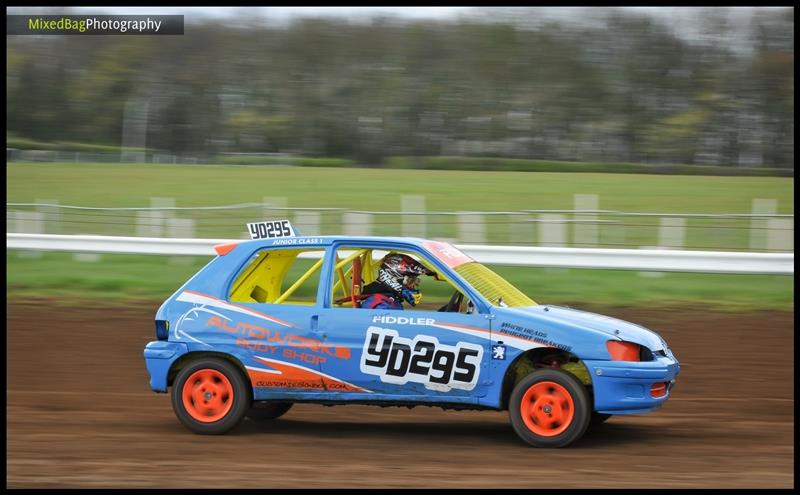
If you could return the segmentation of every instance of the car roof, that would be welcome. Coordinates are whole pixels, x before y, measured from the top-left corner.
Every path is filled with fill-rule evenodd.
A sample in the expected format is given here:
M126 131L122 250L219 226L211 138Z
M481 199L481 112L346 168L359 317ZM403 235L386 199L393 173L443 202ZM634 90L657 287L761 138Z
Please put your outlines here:
M300 246L310 247L313 246L326 246L338 241L362 243L399 244L412 245L420 248L424 248L424 244L430 242L441 242L416 237L362 236L334 235L326 236L301 236L277 238L249 240L242 240L236 243L246 245L253 247L262 247L266 248L271 247Z

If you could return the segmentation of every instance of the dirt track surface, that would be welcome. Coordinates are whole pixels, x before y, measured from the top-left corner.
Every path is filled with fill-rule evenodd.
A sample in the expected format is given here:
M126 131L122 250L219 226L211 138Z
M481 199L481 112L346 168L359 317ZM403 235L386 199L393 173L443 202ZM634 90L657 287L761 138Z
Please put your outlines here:
M610 315L640 323L662 333L683 366L671 398L660 411L638 416L615 416L566 449L537 449L526 446L513 432L506 412L344 406L297 405L280 419L262 425L248 420L225 436L200 436L187 431L174 416L168 395L150 392L142 351L153 337L153 316L158 305L118 309L91 309L9 303L7 321L7 488L56 487L85 488L114 487L233 488L364 487L480 487L517 488L578 487L663 488L667 487L790 488L794 487L793 313L731 314L677 311L604 311Z

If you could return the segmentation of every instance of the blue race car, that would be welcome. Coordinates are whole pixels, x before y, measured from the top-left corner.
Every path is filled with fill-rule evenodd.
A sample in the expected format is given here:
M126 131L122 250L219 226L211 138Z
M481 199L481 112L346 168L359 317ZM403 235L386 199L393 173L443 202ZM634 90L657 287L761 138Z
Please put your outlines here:
M424 405L463 409L509 410L512 427L525 442L536 447L563 447L580 438L591 424L601 423L613 415L646 413L661 407L668 398L681 367L664 340L652 330L617 319L549 304L538 304L498 275L448 243L414 238L297 235L286 220L249 224L252 240L216 246L218 255L160 306L155 323L157 340L147 343L144 354L152 390L165 394L172 386L172 405L179 420L190 430L202 434L224 434L247 417L257 421L280 417L296 402L329 404Z

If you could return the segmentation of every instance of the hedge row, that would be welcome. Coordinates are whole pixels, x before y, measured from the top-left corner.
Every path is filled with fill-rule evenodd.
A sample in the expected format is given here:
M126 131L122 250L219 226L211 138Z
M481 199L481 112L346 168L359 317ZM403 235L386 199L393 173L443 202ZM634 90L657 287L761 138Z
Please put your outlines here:
M356 167L357 165L355 161L349 159L337 158L317 158L290 156L224 156L215 161L222 164L257 165L288 165L308 167Z
M441 156L432 157L397 157L387 158L383 168L406 169L454 170L557 172L633 173L650 174L731 176L773 176L792 177L794 173L793 169L733 167L694 165L662 164L594 163L496 158Z

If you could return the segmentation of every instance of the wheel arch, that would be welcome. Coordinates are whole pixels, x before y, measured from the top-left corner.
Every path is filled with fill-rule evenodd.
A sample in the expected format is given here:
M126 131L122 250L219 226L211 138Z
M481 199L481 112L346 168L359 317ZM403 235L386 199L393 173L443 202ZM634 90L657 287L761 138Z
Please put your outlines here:
M197 359L210 357L222 359L234 365L240 373L245 381L249 386L247 387L250 392L250 397L252 401L253 389L249 374L248 375L246 368L242 362L234 356L230 354L214 351L193 351L183 355L172 364L169 371L167 379L167 387L172 386L176 377L182 368Z
M499 400L500 410L507 410L510 398L515 385L523 378L537 369L560 369L570 373L586 386L593 406L593 389L590 375L587 366L574 354L565 350L549 347L540 347L522 353L513 360L506 369L503 377ZM554 361L558 365L553 365Z

